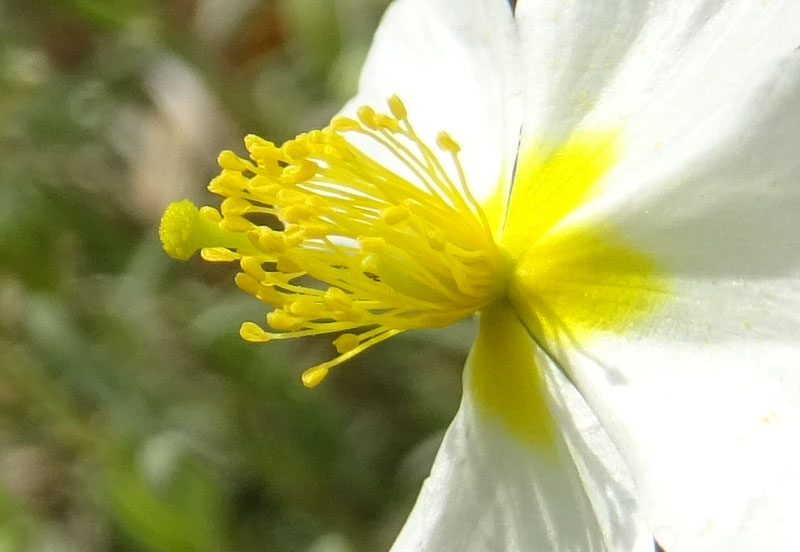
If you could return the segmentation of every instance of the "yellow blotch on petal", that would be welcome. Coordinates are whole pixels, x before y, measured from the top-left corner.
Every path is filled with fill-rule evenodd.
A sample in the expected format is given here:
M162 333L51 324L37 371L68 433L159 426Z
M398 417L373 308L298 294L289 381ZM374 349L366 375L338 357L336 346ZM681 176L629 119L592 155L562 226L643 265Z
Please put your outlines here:
M479 334L468 360L471 371L471 378L466 384L472 387L477 407L486 415L499 421L516 437L523 442L533 445L540 451L554 451L556 446L556 423L548 408L543 374L535 359L534 350L535 345L508 303L497 303L481 311Z
M559 230L547 235L528 249L515 266L509 285L508 295L517 313L530 331L553 345L581 343L598 332L622 333L635 324L642 323L668 299L670 287L664 269L654 260L617 237L609 230L585 225Z
M663 269L656 260L637 250L609 228L590 223L564 222L565 218L599 193L602 179L617 161L621 147L621 132L576 133L559 147L548 147L542 142L529 144L521 153L505 227L501 239L502 246L515 261L507 292L515 310L529 331L551 347L570 342L575 346L594 333L604 331L621 332L645 319L667 299L669 288Z
M543 142L535 142L523 146L519 158L501 242L504 248L515 258L519 257L530 244L535 242L559 221L597 194L599 181L618 159L620 144L620 133L613 131L587 133L577 133L560 146L554 147Z

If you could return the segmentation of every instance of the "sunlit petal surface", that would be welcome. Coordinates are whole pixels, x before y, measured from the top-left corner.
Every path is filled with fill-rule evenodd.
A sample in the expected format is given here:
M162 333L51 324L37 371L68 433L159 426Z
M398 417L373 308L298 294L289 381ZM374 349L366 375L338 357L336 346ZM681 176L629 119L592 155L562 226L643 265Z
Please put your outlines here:
M800 510L800 473L794 436L800 426L800 352L797 345L800 332L800 218L799 133L800 58L796 50L799 6L794 3L706 2L688 9L677 4L521 2L518 13L524 43L543 45L527 59L529 73L524 144L535 150L541 136L560 137L563 144L592 128L618 131L616 158L569 215L553 227L520 264L511 293L516 309L588 400L631 469L649 524L666 550L735 550L782 549L799 538L790 513ZM543 266L530 256L553 248Z
M547 359L538 352L527 333L506 306L497 306L483 312L479 334L464 372L465 393L459 412L447 433L430 476L405 527L394 547L393 551L443 550L462 551L504 550L511 551L542 550L653 550L652 539L637 523L636 502L623 466L594 418L577 395L571 394Z

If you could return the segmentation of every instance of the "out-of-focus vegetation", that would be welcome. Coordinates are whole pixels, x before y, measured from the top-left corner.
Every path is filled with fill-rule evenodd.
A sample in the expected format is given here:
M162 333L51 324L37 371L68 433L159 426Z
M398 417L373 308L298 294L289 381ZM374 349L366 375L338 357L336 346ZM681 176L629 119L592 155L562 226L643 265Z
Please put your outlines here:
M397 337L339 368L316 390L302 388L299 373L331 353L328 340L262 345L245 344L236 334L241 321L262 319L266 308L231 285L235 267L173 262L160 250L155 227L167 202L187 196L204 203L216 201L205 190L219 149L241 149L241 136L250 131L277 141L325 123L354 90L359 67L387 0L0 0L0 551L369 551L386 549L402 523L429 468L442 431L455 411L469 323L436 332L418 332Z

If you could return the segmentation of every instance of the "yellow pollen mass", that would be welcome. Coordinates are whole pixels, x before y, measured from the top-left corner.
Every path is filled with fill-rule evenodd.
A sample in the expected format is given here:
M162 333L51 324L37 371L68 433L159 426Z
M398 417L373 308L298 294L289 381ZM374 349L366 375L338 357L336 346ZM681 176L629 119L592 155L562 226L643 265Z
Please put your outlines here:
M224 197L219 210L209 207L198 209L186 200L169 205L161 221L160 236L166 252L174 257L187 260L198 249L206 261L237 261L241 269L235 285L273 307L262 326L251 321L241 325L240 334L247 341L258 342L333 333L334 358L304 371L302 380L309 388L321 382L332 367L401 332L415 328L445 326L482 308L502 292L507 276L507 264L494 242L489 222L469 189L459 158L460 145L448 134L440 131L433 147L416 134L401 98L393 95L388 101L388 114L365 105L358 109L356 118L336 116L328 127L303 133L279 146L252 134L244 138L249 160L227 151L218 156L222 172L209 183L209 191Z

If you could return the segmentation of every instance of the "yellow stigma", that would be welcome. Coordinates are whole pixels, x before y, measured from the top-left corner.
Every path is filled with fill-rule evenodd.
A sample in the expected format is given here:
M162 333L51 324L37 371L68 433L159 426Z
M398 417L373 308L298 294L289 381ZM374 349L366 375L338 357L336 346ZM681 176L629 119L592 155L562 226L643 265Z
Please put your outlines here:
M258 342L323 334L339 334L332 342L338 356L303 372L304 385L316 386L332 367L407 329L444 326L475 312L500 293L506 272L500 251L495 244L486 217L470 192L458 157L460 146L445 131L436 136L437 150L448 158L446 163L415 133L402 102L396 95L388 100L389 115L363 105L357 112L357 118L335 117L327 128L303 133L279 146L251 134L244 139L250 159L243 159L228 150L219 155L221 174L210 182L209 190L225 198L219 211L208 206L198 210L186 200L169 206L162 220L160 235L167 253L184 260L201 248L203 258L210 261L238 261L242 270L235 278L237 286L274 307L265 319L270 330L252 322L243 323L239 334L248 341Z
M159 236L165 251L174 258L181 260L187 260L198 250L204 247L206 251L215 251L209 248L237 249L246 251L254 249L246 236L233 234L220 228L220 216L215 209L207 207L199 209L187 199L170 204L162 216L159 228ZM233 260L232 256L224 260Z

